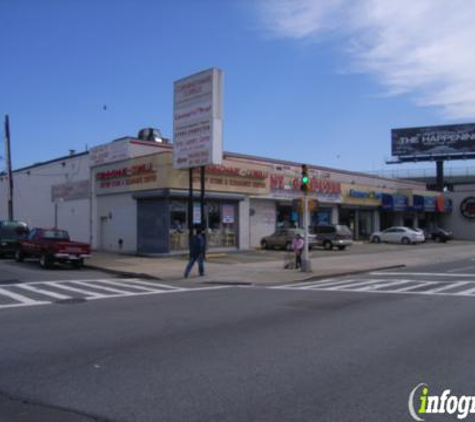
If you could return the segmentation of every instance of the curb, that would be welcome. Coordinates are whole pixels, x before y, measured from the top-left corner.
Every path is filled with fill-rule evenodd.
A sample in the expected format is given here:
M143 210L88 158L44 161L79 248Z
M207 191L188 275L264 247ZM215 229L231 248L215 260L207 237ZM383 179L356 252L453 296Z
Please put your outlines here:
M311 276L307 278L300 280L293 281L293 283L296 283L312 281L317 281L329 278L342 277L350 275L367 273L375 271L381 271L393 269L405 268L407 266L404 264L400 264L396 265L372 268L366 269L349 271L338 273L334 273L323 275L315 276Z
M327 274L310 276L303 279L295 280L290 280L280 283L263 283L248 281L206 281L201 284L215 285L238 286L255 286L268 285L295 284L312 281L317 281L329 278L343 277L349 275L369 273L369 272L403 268L407 266L404 264L398 264L400 265L395 265L362 269L331 273ZM87 268L97 270L116 275L120 277L140 278L144 279L160 281L167 281L159 277L156 277L149 274L114 270L92 265L86 265L83 267Z
M163 279L162 278L153 276L149 274L143 273L130 272L114 270L108 268L104 268L99 266L85 264L84 267L85 268L97 270L107 273L120 276L121 277L128 278L126 277L135 278L139 278L151 280L156 280L163 281Z

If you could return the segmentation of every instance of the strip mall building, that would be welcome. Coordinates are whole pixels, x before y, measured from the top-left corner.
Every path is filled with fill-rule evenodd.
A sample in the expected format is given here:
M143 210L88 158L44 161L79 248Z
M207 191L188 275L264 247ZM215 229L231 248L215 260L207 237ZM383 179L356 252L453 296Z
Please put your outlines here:
M36 227L56 225L69 231L74 239L90 242L97 249L137 253L164 254L185 250L187 246L187 229L189 218L196 224L200 221L199 191L200 187L199 171L195 169L194 182L195 202L192 215L188 215L187 208L189 175L187 170L175 170L172 165L172 145L127 137L83 152L37 164L14 171L14 217ZM262 237L271 233L281 226L301 226L299 178L301 167L300 163L251 156L234 153L224 153L222 166L207 166L205 180L206 185L205 212L209 248L248 249L258 247ZM356 239L366 239L373 231L393 225L423 227L441 220L451 212L451 202L438 193L427 191L423 183L398 180L327 168L309 164L310 186L311 224L331 223L349 225ZM0 219L7 219L7 198L8 178L3 174L0 178Z

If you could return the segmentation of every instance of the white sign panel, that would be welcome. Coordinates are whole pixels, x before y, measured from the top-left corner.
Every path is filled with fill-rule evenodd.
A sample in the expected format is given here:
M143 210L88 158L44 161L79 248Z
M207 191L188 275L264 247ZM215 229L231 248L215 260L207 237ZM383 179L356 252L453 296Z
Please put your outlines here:
M89 150L89 155L90 165L93 166L122 160L130 158L130 155L128 142L124 141L118 141L94 147Z
M174 82L174 134L173 167L177 169L183 169L204 166L212 164L221 164L222 160L222 71L217 69L210 69Z

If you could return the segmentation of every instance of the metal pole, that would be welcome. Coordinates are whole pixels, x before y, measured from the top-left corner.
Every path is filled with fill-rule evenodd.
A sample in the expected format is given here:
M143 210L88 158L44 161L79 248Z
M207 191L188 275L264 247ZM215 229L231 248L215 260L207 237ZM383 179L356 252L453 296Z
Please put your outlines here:
M5 149L7 173L8 178L9 182L8 187L8 219L12 221L14 217L13 210L13 180L11 159L10 136L9 120L9 116L5 114Z
M200 184L201 188L200 203L200 213L201 221L202 235L204 236L205 242L205 246L206 244L206 233L207 223L205 219L205 212L204 208L205 204L205 166L201 166L200 173ZM206 255L206 249L205 247L204 258L206 258L205 253Z
M304 223L304 253L301 270L303 272L311 272L311 263L309 259L309 232L308 234L309 228L309 202L308 195L309 194L305 193L304 200L304 219L303 217Z
M436 163L436 178L437 190L441 192L443 192L444 186L444 161L442 160L437 160Z
M189 186L188 207L188 218L189 240L189 253L191 259L191 244L193 233L193 168L189 168Z

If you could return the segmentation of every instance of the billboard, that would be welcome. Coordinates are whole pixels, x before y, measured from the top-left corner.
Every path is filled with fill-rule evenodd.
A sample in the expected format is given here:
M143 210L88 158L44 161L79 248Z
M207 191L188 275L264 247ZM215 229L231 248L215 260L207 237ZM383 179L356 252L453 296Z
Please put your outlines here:
M397 129L391 130L392 150L392 155L399 157L422 157L427 156L428 158L440 156L453 156L455 159L458 154L462 157L466 154L475 152L475 123L463 124Z
M222 71L213 68L174 82L174 106L173 129L174 136L173 165L174 169L182 169L205 166L212 164L222 164Z

